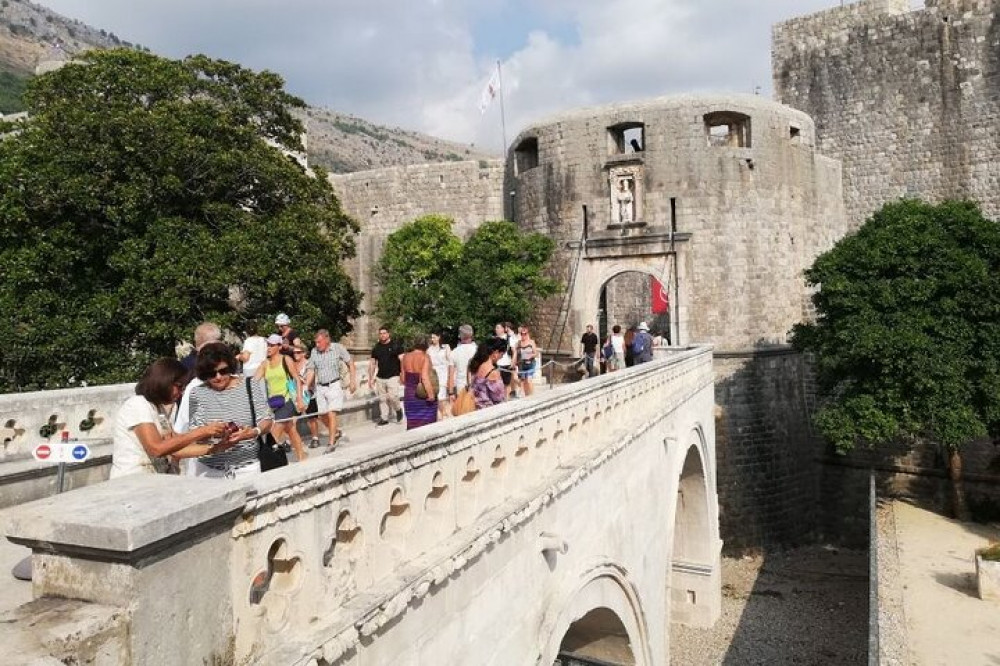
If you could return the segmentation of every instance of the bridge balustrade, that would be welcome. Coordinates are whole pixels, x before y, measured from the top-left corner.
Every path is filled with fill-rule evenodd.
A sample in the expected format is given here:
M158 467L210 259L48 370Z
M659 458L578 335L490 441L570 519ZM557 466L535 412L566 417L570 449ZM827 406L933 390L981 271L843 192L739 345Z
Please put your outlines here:
M710 349L694 348L673 352L668 358L386 438L375 453L358 460L313 459L242 482L155 476L124 478L11 509L2 516L8 538L34 549L35 597L63 597L104 610L102 636L111 636L125 663L199 663L203 661L322 664L340 663L392 628L408 610L448 590L450 580L490 576L485 556L509 541L530 538L523 528L615 458L649 428L697 396L710 414L713 375ZM549 534L541 549L559 551L560 538Z

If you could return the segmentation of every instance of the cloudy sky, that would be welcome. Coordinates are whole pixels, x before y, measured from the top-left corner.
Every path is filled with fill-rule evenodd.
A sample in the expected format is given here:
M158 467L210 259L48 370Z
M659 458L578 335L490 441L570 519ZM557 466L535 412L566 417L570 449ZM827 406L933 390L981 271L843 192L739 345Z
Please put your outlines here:
M835 0L354 0L35 0L50 8L171 57L201 53L279 72L287 82L289 90L315 105L500 151L499 108L496 103L482 115L477 104L498 58L502 63L504 98L509 139L526 124L563 109L681 92L728 91L770 93L770 26L777 21L842 4Z

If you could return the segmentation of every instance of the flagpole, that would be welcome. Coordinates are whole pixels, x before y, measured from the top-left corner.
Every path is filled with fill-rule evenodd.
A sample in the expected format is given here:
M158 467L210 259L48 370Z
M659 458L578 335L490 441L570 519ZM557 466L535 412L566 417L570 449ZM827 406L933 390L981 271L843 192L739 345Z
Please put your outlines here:
M502 81L502 76L501 63L498 58L496 62L499 87L499 96L501 120L502 136L503 145L502 148L502 153L506 155L507 148L506 131L504 101L504 87Z

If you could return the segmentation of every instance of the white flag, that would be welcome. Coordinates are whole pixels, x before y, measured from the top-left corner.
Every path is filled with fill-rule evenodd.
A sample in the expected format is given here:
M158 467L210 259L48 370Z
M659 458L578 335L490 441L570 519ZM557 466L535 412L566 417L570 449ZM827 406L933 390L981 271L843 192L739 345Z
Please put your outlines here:
M495 69L493 73L482 93L479 105L480 113L485 113L492 101L500 91L499 69Z

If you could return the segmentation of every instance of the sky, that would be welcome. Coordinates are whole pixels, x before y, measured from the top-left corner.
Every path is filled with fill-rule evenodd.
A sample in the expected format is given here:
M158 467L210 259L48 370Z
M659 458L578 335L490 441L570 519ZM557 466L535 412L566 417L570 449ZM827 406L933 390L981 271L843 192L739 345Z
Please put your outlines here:
M508 142L525 126L567 109L687 92L737 92L771 94L770 36L773 23L842 4L838 0L357 0L36 0L39 4L172 58L199 53L281 73L289 91L310 103L385 124L475 145L499 153L503 144L498 99L482 114L478 103L499 59Z

